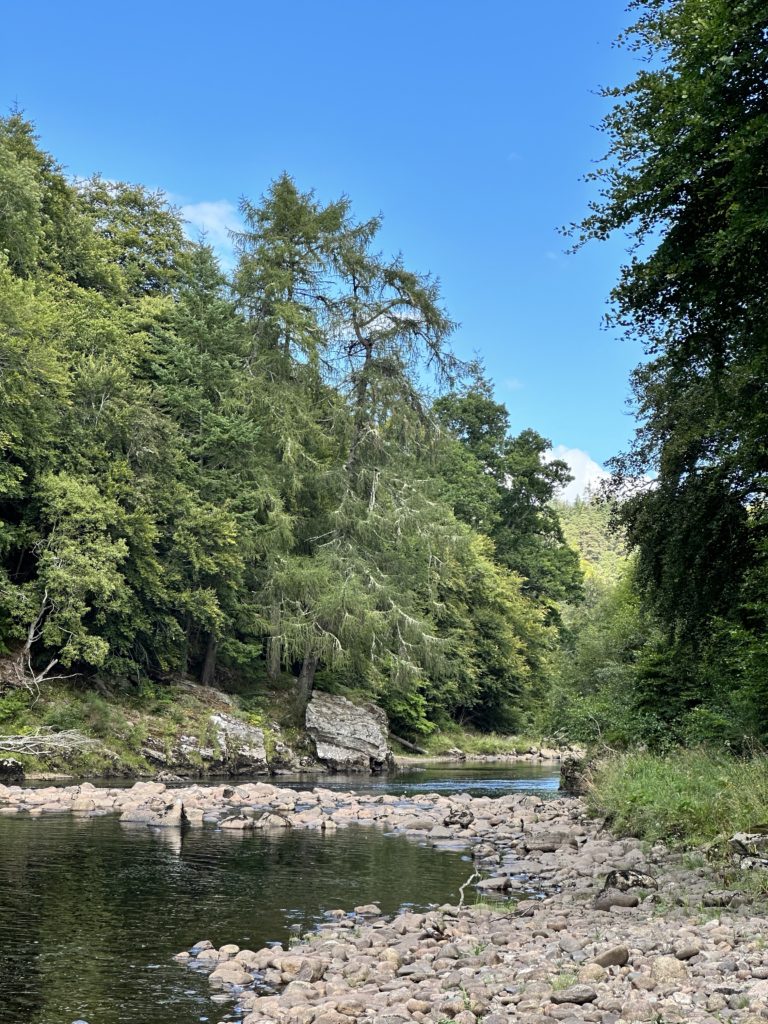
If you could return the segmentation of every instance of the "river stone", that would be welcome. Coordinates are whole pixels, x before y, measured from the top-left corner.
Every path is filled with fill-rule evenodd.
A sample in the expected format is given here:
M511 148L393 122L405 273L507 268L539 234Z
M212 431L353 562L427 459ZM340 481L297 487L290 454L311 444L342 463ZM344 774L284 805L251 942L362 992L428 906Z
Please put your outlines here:
M564 989L552 992L551 1001L557 1004L564 1003L572 1003L580 1005L592 1002L597 999L597 993L591 986L583 984L577 984Z
M295 955L284 955L275 958L275 966L280 971L283 982L302 981L315 982L321 979L325 970L325 964L318 958Z
M238 964L233 961L228 961L219 965L209 976L209 982L214 983L219 982L226 985L243 986L249 986L253 981L253 977Z
M662 955L655 958L651 965L651 976L657 982L664 985L670 984L687 979L688 976L686 968L682 962L673 956Z
M292 828L291 820L285 814L271 812L267 812L257 819L255 823L258 828Z
M96 804L93 799L84 794L81 794L73 800L70 806L70 810L74 813L90 813L96 809Z
M181 799L165 802L155 802L130 806L124 810L120 817L121 821L144 824L156 827L180 827L186 823L186 816Z
M220 828L228 830L253 830L255 825L253 818L242 814L238 814L223 819L219 822Z
M711 890L703 895L702 900L703 907L721 907L738 906L740 894L737 892L729 890Z
M474 821L474 815L471 811L464 809L453 809L445 817L443 821L444 826L449 827L458 827L462 829L468 828Z
M197 954L197 959L204 963L218 963L227 959L227 955L220 953L215 947L208 947L200 950Z
M595 962L591 962L581 967L578 973L578 979L579 983L598 982L605 980L607 976L606 968Z
M638 895L614 889L604 889L595 898L593 903L594 909L599 910L607 911L614 907L633 908L638 906L640 901Z
M576 841L569 833L560 831L554 832L544 832L532 835L527 835L524 840L525 847L530 852L554 852L562 846L569 845L576 847Z
M635 1022L652 1021L657 1020L659 1016L657 1007L648 1000L644 998L631 998L628 1002L623 1005L621 1009L621 1015L623 1019L628 1022Z
M626 965L629 959L629 950L624 946L616 946L607 950L595 957L593 963L601 967L606 968L612 966L622 966Z
M481 880L477 885L478 890L505 891L511 888L512 880L507 876L494 876Z
M679 960L683 961L691 959L699 954L700 950L699 946L692 944L686 944L675 949L675 957Z
M631 869L613 870L607 875L604 888L626 892L633 888L658 889L658 884L655 878L649 874Z
M305 718L306 729L315 746L317 759L333 770L342 771L378 771L392 768L394 764L393 756L388 744L388 720L383 710L373 704L357 705L343 697L315 691L308 705Z

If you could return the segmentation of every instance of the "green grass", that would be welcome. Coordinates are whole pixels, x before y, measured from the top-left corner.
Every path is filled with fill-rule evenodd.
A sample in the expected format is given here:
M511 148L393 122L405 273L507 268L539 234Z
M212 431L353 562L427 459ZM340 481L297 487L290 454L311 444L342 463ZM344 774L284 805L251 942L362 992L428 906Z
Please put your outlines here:
M665 756L637 752L621 754L600 763L593 771L587 799L592 811L606 816L613 830L621 834L634 835L652 842L660 840L679 845L697 845L731 835L735 831L752 829L768 820L768 756L759 756L743 760L701 749L679 751Z
M445 754L452 748L457 748L469 755L512 755L525 753L532 747L539 747L541 741L525 736L513 736L496 733L480 733L457 726L443 728L418 742L424 747L430 756L439 756Z
M520 898L499 897L497 900L486 896L478 895L474 902L465 905L475 909L486 909L491 911L496 914L506 915L510 915L516 912Z
M562 991L576 984L578 980L578 976L574 973L566 970L550 980L554 991Z

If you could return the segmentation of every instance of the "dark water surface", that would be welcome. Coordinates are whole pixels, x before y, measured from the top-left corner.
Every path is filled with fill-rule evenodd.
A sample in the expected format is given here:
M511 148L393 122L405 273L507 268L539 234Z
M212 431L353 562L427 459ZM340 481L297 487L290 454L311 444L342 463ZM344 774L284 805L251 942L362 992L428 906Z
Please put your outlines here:
M81 819L68 815L0 816L0 1024L68 1024L79 1019L92 1024L187 1024L228 1019L228 1008L212 1003L207 979L169 961L173 954L204 938L255 949L271 941L287 941L291 934L312 928L327 910L378 900L386 913L406 904L420 907L457 899L458 889L472 871L465 854L425 848L401 837L386 836L376 828L352 827L328 836L312 831L244 835L215 829L157 830L122 824L114 816ZM382 779L354 778L354 789L406 793L469 790L477 794L528 789L546 794L556 787L554 772L530 766L483 765L409 772ZM351 780L323 779L320 785L351 789Z

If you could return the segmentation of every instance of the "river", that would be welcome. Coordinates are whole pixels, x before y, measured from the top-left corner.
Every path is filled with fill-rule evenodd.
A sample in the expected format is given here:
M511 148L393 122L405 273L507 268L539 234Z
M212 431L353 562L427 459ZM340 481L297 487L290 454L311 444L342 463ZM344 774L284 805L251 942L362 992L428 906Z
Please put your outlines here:
M212 1002L207 979L171 963L171 955L204 938L255 949L269 942L285 942L316 924L326 911L378 900L385 913L407 904L419 908L457 899L458 888L471 872L471 860L459 852L435 850L373 828L354 827L329 836L313 831L243 834L211 829L179 831L125 826L113 816L81 819L68 815L0 817L0 1024L67 1024L80 1019L92 1024L191 1024L234 1019L227 1009ZM407 770L390 776L319 779L324 787L405 794L467 790L478 796L527 791L553 795L558 775L551 767L493 764L454 766ZM308 788L307 780L278 779L279 784Z

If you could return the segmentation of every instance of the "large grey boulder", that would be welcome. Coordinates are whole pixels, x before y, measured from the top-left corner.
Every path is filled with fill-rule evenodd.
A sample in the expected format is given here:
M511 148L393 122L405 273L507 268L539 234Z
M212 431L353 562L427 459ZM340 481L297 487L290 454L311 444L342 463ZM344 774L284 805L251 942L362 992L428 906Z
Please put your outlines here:
M388 744L388 720L383 710L372 703L357 705L345 698L315 691L307 707L305 721L306 730L316 749L317 758L331 769L337 771L380 771L390 769L394 766L394 758Z

